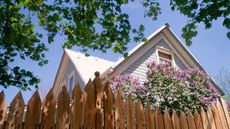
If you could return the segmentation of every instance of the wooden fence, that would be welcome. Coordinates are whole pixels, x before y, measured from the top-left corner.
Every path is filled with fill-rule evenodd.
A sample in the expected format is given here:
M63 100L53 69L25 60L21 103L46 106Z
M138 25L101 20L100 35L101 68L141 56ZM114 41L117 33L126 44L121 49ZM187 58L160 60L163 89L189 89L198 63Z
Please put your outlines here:
M185 114L184 112L177 113L174 111L171 116L167 111L162 114L159 108L152 110L148 104L145 110L140 102L135 106L130 96L125 103L122 94L119 90L114 95L112 92L108 82L102 90L102 86L100 78L97 75L93 82L90 79L85 88L85 92L81 91L79 84L74 87L71 101L65 86L63 88L58 97L58 101L56 103L52 88L49 92L44 101L43 106L37 90L30 99L26 107L21 94L20 91L15 97L11 103L9 109L7 109L5 97L3 91L0 95L0 128L3 129L115 129L167 129L230 129L230 120L224 100L220 99L205 112L202 108L199 112Z

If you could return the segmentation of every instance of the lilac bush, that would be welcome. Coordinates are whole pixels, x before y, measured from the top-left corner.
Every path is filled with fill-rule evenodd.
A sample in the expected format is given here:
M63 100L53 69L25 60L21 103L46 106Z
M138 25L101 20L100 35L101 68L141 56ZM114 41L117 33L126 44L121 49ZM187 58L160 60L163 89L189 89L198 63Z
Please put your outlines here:
M127 100L128 95L131 95L132 99L133 99L135 104L139 101L137 100L140 99L143 101L143 97L142 97L145 92L145 88L144 85L141 85L140 81L138 81L140 80L134 77L130 74L124 74L126 75L122 75L117 77L112 81L111 86L112 91L114 92L118 89L120 89L122 91L125 98Z
M173 108L176 111L193 112L200 109L202 107L206 109L215 99L219 96L212 83L208 75L203 71L197 68L195 68L180 70L167 64L159 64L152 62L147 64L148 70L146 74L146 82L143 84L136 78L129 74L124 75L116 77L113 81L111 86L114 93L119 87L123 92L126 100L129 94L130 94L136 104L139 98L142 102L145 107L148 99L152 107L152 108L159 107L162 111L166 109L172 113Z
M153 107L158 106L163 110L167 109L170 111L174 110L179 111L183 111L185 112L198 110L202 107L206 108L209 105L219 96L217 92L211 82L211 80L207 74L203 71L197 68L195 68L180 70L166 64L158 64L153 62L147 64L148 69L147 74L147 81L145 82L146 94L146 98L149 98L150 103Z

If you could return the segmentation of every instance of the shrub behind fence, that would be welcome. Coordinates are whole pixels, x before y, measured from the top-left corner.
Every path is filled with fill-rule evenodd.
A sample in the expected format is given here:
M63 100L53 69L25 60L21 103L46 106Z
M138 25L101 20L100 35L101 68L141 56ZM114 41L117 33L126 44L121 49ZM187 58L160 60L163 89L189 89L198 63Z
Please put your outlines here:
M230 129L230 119L225 102L221 98L214 103L205 111L202 109L193 113L189 113L185 114L184 112L176 113L175 111L171 114L166 110L163 114L158 107L153 111L149 105L144 109L140 101L135 108L135 106L130 96L125 103L122 93L119 90L113 94L108 82L102 89L102 84L100 79L97 75L93 82L90 79L85 88L84 93L78 84L73 88L72 98L69 97L66 87L64 86L58 97L57 103L52 88L45 98L43 106L37 90L30 99L26 107L20 92L16 95L7 111L5 96L3 92L0 95L0 128L3 129L115 129L167 129Z

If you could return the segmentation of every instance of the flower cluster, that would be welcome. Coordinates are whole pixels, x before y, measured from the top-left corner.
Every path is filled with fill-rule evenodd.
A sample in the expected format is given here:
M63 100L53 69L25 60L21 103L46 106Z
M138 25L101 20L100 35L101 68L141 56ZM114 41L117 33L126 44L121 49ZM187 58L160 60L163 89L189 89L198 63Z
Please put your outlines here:
M227 106L227 109L230 114L230 102L226 102Z
M146 82L143 84L136 78L129 74L123 75L118 77L114 79L111 86L114 93L118 88L122 90L126 99L128 95L132 95L131 96L136 104L140 98L141 102L145 107L148 99L152 108L160 107L162 111L166 109L171 112L172 110L188 112L189 111L193 112L200 109L202 107L206 108L208 106L219 96L212 83L208 75L203 71L198 68L194 68L181 70L171 66L167 64L159 64L152 62L147 64L148 70L146 74Z
M127 99L128 95L132 95L131 96L135 103L137 103L139 98L140 99L143 100L141 96L145 93L145 89L144 85L141 85L140 81L138 81L140 80L134 77L130 74L125 74L120 76L119 76L114 79L111 84L111 88L113 92L114 92L119 89L123 92L125 98Z
M180 70L166 64L158 64L153 62L147 64L148 69L147 74L147 80L145 83L146 91L149 92L146 97L149 99L152 106L159 106L162 110L167 109L171 110L173 109L177 111L185 111L185 112L197 110L202 107L206 108L209 105L218 97L218 94L211 82L211 80L207 74L203 71L198 68L195 68Z

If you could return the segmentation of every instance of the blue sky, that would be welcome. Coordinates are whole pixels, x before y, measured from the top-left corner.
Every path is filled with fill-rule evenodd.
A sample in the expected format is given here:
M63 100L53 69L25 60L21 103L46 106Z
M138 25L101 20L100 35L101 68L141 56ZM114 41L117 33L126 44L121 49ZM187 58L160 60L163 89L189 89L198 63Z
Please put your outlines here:
M219 73L222 68L226 68L230 71L230 41L227 37L226 34L228 30L222 26L223 18L221 18L214 22L213 21L212 29L206 30L202 24L199 25L198 36L194 38L192 46L187 47L193 55L209 74L215 78ZM148 36L156 30L160 28L163 24L168 23L173 31L179 38L183 42L185 41L181 37L181 29L186 23L187 18L178 12L174 11L172 12L169 6L169 1L161 1L161 13L158 18L158 20L154 22L147 18L143 18L144 10L139 2L135 2L131 4L124 6L123 10L128 13L130 17L130 21L133 27L136 27L141 24L145 25L145 36ZM64 37L58 36L52 44L48 46L49 50L46 54L47 59L49 60L49 64L43 67L39 67L36 62L32 62L28 60L24 61L19 60L15 63L25 68L34 72L41 80L40 87L51 87L53 83L63 52L61 45L64 41ZM92 55L109 60L115 61L123 55L111 53L110 51L105 54L98 51L92 51L91 54ZM0 90L4 90L7 100L8 104L20 89L10 87L7 89L0 88ZM28 98L33 94L34 90L27 92L23 92L24 100L28 102ZM130 43L128 46L129 50L133 48L138 43ZM78 47L73 49L78 50Z

